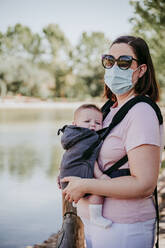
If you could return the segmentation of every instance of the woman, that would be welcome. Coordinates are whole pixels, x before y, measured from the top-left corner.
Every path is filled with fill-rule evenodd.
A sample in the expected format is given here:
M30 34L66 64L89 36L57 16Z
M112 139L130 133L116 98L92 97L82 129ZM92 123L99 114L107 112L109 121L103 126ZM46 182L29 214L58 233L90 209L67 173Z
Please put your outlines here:
M160 162L160 156L162 148L162 137L163 127L159 125L157 117L154 111L150 105L141 102L137 104L130 110L126 116L111 132L105 140L102 146L99 156L99 164L103 171L111 166L127 153L128 161L122 168L129 168L131 175L112 179L105 175L103 180L98 179L103 172L97 168L96 179L82 179L75 177L67 177L62 180L69 183L63 192L67 201L78 203L78 213L84 223L86 243L88 248L98 248L102 247L107 248L152 248L154 244L155 222L156 215L152 195L156 186L159 172ZM110 100L115 100L115 104L111 108L111 110L104 121L103 127L108 126L116 112L120 109L121 106L136 95L148 95L155 103L159 98L159 92L155 77L154 69L148 46L143 39L130 36L121 36L114 41L111 46L108 55L103 55L102 62L105 69L105 94ZM88 199L81 197L87 193L100 195L105 197L103 208L103 216L108 219L113 221L112 227L106 229L102 229L91 224L89 220L88 205Z

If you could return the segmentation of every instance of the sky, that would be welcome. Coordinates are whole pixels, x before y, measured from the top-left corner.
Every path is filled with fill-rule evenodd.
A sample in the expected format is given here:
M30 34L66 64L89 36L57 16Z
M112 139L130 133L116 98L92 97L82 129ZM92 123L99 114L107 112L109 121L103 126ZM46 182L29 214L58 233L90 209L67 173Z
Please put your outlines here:
M74 46L78 41L82 32L86 31L87 32L98 31L104 33L108 39L112 40L121 35L125 34L129 34L132 26L129 22L129 18L133 16L133 9L130 5L128 0L0 0L0 31L5 32L8 26L13 26L17 23L21 23L23 25L29 26L33 32L42 32L42 28L46 26L51 23L58 24L67 37Z

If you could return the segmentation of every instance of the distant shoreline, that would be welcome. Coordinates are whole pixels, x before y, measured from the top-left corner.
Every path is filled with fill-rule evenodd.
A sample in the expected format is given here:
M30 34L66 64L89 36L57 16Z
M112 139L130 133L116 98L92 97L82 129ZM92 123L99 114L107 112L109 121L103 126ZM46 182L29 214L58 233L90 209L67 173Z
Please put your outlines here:
M92 101L86 100L87 101L69 102L56 102L40 101L36 101L32 102L28 101L28 102L15 101L7 100L3 100L5 101L0 101L0 109L71 109L76 108L83 104L87 102L89 103L93 103L101 107L104 104L100 102L98 104L96 101Z
M39 101L35 101L29 102L31 101L26 102L6 100L4 101L0 101L0 109L74 109L78 107L84 103L92 103L97 105L100 107L105 103L103 102L98 102L89 100L74 102L57 102ZM165 105L161 103L159 104L162 111L162 114L165 115Z
M51 103L47 102L0 102L0 109L70 109L79 107L80 105L84 103L85 102L49 102Z

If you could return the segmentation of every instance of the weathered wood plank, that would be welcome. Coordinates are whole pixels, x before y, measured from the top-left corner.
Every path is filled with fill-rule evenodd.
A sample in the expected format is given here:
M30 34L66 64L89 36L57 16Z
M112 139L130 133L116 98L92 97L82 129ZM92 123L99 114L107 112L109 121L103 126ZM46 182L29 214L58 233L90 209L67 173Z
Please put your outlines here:
M83 224L81 220L77 215L77 211L76 208L74 208L72 204L65 200L63 196L62 201L63 217L64 215L63 221L63 225L60 231L56 234L51 235L48 240L44 241L43 244L39 245L34 245L33 248L58 248L58 246L61 240L61 238L63 235L64 234L63 242L61 247L66 248L85 248L84 235L84 231ZM65 231L65 235L64 233L63 231Z

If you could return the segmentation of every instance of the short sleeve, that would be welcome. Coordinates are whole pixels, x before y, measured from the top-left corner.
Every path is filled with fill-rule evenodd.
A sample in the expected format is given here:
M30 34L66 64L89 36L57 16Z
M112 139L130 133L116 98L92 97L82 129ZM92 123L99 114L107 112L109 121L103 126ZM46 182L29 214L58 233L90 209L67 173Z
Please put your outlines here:
M123 142L126 152L138 146L145 144L150 144L158 146L161 146L160 127L158 119L156 114L154 110L149 104L145 103L138 103L131 109L129 111L126 117L123 138Z

